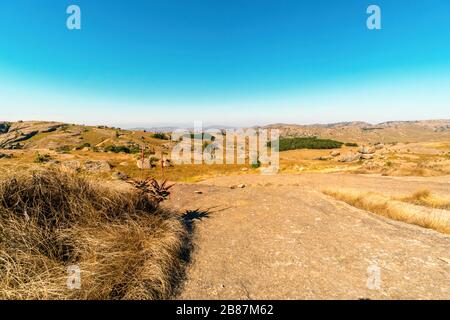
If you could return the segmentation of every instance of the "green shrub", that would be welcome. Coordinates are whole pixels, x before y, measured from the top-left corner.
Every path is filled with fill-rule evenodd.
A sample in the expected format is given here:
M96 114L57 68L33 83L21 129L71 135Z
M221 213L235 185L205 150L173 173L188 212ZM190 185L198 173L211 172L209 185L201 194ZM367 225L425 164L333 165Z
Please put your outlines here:
M349 142L344 144L346 145L344 146L351 147L358 147L358 144L356 143Z
M35 163L39 163L40 164L45 163L51 160L51 156L47 154L43 155L42 155L38 153L37 153L35 157Z
M141 148L138 146L134 146L134 145L129 148L130 149L130 153L135 154L136 154L141 152Z
M60 146L55 149L57 151L55 152L62 153L70 153L71 149L71 147L66 145L62 146Z
M89 143L83 143L83 144L77 147L76 146L76 150L81 150L87 147L88 148L92 147L91 146L91 144Z
M259 158L256 163L252 163L251 166L251 168L256 169L260 168L261 166L261 161L260 163Z
M309 138L281 138L279 142L279 151L283 151L301 149L332 149L339 148L344 144L341 142L328 139L318 139L314 137ZM268 145L270 148L271 144L269 141Z
M127 154L131 153L129 148L125 146L120 146L110 145L106 147L105 147L104 151L106 152L121 153L127 153Z
M127 146L120 146L110 145L106 147L105 146L104 152L123 153L128 153L126 154L134 153L132 154L141 152L140 151L140 147L135 145L129 147Z
M154 138L164 140L169 140L169 138L166 134L161 132L156 132L158 133L155 133L151 136Z
M156 165L159 161L160 159L157 157L152 156L152 157L149 158L150 165L152 166L156 166Z

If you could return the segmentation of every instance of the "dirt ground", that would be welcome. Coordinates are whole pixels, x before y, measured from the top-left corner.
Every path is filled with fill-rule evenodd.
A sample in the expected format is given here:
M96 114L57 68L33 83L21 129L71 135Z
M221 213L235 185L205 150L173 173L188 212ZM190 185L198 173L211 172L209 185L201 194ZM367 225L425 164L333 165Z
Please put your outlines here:
M415 177L391 177L339 174L302 174L298 175L248 175L220 177L193 184L179 184L175 186L169 205L183 212L188 210L199 219L195 222L194 245L189 271L179 299L432 299L450 299L450 237L431 230L388 219L353 207L322 194L320 190L327 187L357 188L391 194L407 194L425 187L437 194L447 194L450 189L450 176L429 178ZM373 286L374 268L380 270L380 282ZM230 189L230 185L245 184L245 188Z

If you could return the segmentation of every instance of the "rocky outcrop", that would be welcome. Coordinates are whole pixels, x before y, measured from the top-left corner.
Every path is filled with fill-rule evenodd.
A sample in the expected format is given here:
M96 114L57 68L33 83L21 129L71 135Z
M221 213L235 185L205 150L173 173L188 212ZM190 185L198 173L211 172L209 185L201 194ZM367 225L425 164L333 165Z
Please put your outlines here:
M111 166L107 161L103 160L89 160L84 163L84 168L86 171L93 172L106 172L111 171Z
M0 122L0 134L2 134L7 133L11 125L10 123L6 122Z
M138 159L137 161L136 159L136 164L139 169L151 169L157 166L156 165L150 161L150 159L143 159L145 160Z
M7 149L20 149L20 142L24 141L29 139L38 133L38 131L33 131L25 133L17 131L15 132L10 132L0 136L0 148Z
M349 152L349 153L344 154L339 157L338 160L340 162L344 162L344 163L348 162L352 162L357 161L361 159L362 154L360 153Z
M140 159L136 160L136 164L139 169L151 169L161 165L165 168L169 167L173 167L174 165L171 159L166 159L165 157L161 163L161 160L153 157L142 160Z
M377 150L381 150L384 146L382 144L378 144L375 146L367 146L365 145L358 148L358 152L351 152L344 154L338 158L339 163L340 162L352 162L362 160L369 160L374 159L375 153Z
M361 157L361 159L366 160L370 160L374 158L374 155L372 154L362 154Z
M22 146L21 143L26 141L39 133L43 133L52 132L65 125L61 123L47 122L42 122L28 121L26 122L18 122L10 123L4 122L0 123L0 148L7 149L18 149Z
M12 154L8 154L0 153L0 159L4 159L2 158L9 159L13 157L13 156Z
M364 154L371 154L375 153L375 148L370 146L363 146L358 149L358 151L359 153Z

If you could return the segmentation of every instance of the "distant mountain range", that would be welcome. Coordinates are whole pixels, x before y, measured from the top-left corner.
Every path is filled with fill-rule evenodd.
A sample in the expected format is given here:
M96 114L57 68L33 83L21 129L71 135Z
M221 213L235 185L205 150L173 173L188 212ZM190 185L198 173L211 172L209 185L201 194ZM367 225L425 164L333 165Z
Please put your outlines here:
M191 131L193 131L194 127L184 126L165 126L161 127L134 127L127 130L136 131L159 132L168 133L168 132L172 132L179 129L183 129ZM218 129L220 130L225 129L230 129L239 128L237 127L228 126L222 125L211 125L203 127L203 130Z
M278 129L281 136L290 137L296 137L300 136L311 137L313 136L333 139L345 142L359 141L360 142L406 142L435 141L450 140L450 120L445 119L441 120L396 121L392 121L376 124L372 124L364 122L346 122L327 124L299 125L295 124L273 124L256 128L265 128Z
M294 124L273 124L253 128L278 129L281 137L315 137L326 138L344 142L372 143L444 141L450 141L450 120L423 120L421 121L392 121L375 124L363 122L345 122L329 124L300 125ZM147 130L149 136L155 132L172 132L180 127L165 127L135 128L124 131L117 128L104 126L88 126L68 124L56 122L34 121L0 122L0 149L33 148L56 148L66 144L75 147L87 142L91 145L95 145L103 143L138 143L140 135L135 132ZM233 128L229 126L204 126L203 131L214 128L219 130ZM191 131L193 128L184 128Z

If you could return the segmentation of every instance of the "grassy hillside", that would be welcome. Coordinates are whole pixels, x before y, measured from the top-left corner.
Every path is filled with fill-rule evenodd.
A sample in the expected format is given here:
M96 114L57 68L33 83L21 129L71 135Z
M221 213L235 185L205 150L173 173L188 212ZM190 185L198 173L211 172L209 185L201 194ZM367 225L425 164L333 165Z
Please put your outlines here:
M82 175L111 180L152 176L159 179L167 178L173 181L193 182L219 175L237 175L259 173L259 169L250 167L249 163L236 165L219 164L211 165L193 165L187 164L166 166L162 169L161 162L171 158L171 152L176 142L167 139L168 135L161 135L154 132L124 130L105 126L88 126L50 122L32 122L0 123L0 174L42 167L64 168ZM403 175L420 176L443 175L450 173L450 136L445 140L448 135L446 122L428 122L412 123L406 122L381 124L374 126L364 123L351 123L316 126L290 126L278 125L284 128L281 135L288 134L280 140L280 172L335 172L346 171L356 173L367 173L399 176ZM351 154L357 153L360 147L366 146L367 137L376 142L383 140L387 132L390 140L404 140L409 142L377 144L380 149L363 161L343 163L338 161L340 156L332 156L329 149L338 148L333 154L351 158ZM139 169L142 147L147 161L152 160L152 168ZM300 132L304 134L318 133L318 139L312 136L290 137ZM412 143L418 135L422 139L430 139L429 142Z

